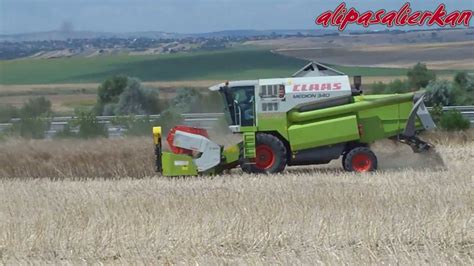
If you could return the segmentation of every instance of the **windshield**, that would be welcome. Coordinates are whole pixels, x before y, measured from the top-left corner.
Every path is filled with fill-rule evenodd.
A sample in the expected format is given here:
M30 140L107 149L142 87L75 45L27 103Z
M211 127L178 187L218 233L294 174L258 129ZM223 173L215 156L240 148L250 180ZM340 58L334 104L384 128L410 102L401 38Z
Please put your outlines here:
M225 96L226 104L226 109L228 117L232 123L232 125L250 126L254 126L254 103L255 99L254 92L254 86L242 86L240 87L224 88L223 92Z

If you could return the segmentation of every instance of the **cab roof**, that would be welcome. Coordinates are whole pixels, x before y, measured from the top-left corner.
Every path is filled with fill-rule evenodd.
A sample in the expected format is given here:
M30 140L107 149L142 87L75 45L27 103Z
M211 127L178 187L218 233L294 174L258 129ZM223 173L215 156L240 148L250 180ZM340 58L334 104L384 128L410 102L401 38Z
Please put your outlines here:
M241 81L229 81L228 84L229 87L235 87L250 86L254 86L258 85L258 80L243 80ZM213 86L209 88L209 90L214 91L219 91L221 87L227 86L226 85L227 82L224 82Z
M291 76L291 77L295 78L310 77L333 76L342 76L346 74L330 67L325 65L318 62L314 61L310 62L298 71ZM259 81L257 80L244 80L240 81L229 81L228 84L229 87L252 86L258 85ZM213 86L208 89L214 91L219 91L221 87L223 87L227 84L224 82Z

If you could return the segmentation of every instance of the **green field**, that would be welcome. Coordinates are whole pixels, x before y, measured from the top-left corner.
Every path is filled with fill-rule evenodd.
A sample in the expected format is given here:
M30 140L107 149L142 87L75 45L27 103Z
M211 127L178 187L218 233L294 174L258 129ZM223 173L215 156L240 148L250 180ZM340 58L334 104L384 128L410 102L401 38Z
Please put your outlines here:
M0 61L0 84L8 85L17 84L47 84L70 83L90 83L101 82L109 76L120 74L136 77L144 81L174 81L197 80L235 80L282 77L287 77L302 67L306 61L272 53L266 50L256 49L229 49L221 51L144 56L115 55L87 58L81 57L50 59L24 59L4 61ZM407 70L402 68L383 68L361 67L332 66L350 75L375 76L405 76ZM448 73L452 71L437 71L437 73Z
M374 67L365 67L343 66L334 66L333 64L332 68L333 67L345 73L350 76L358 75L370 77L382 77L380 76L389 77L402 76L406 76L408 69L406 68L396 68ZM454 73L458 72L462 70L433 70L436 74L441 75L456 74ZM471 70L464 70L468 72Z
M202 52L167 55L139 56L118 55L87 58L76 57L72 58L46 59L26 59L6 61L0 61L0 84L39 84L100 82L109 76L120 74L137 77L143 81L165 81L198 80L250 79L270 77L287 76L293 73L305 64L305 61L275 54L265 50L240 50Z

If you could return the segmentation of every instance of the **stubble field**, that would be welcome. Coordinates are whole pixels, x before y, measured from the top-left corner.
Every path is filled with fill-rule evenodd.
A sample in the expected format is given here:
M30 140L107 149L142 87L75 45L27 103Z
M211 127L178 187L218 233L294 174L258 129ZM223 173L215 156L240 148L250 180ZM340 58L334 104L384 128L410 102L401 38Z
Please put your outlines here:
M196 263L203 264L242 263L259 264L263 263L304 264L316 263L337 264L472 264L474 260L474 227L472 186L474 169L474 152L473 133L462 134L427 136L435 143L446 164L446 170L434 170L421 156L412 154L408 148L390 143L377 144L374 148L381 162L381 170L377 173L360 175L341 172L338 161L328 166L305 168L290 168L284 174L264 176L242 175L238 169L225 176L171 179L153 176L153 150L150 138L80 141L32 141L8 140L0 145L0 262L9 264L30 263ZM402 166L410 169L397 169Z

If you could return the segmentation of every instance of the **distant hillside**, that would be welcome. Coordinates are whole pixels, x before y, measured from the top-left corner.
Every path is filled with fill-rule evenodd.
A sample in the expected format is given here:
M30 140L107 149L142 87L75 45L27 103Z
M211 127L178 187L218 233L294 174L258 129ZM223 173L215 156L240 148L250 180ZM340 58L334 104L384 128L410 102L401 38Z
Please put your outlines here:
M294 30L230 30L213 32L205 33L191 34L188 36L199 37L204 37L208 38L217 37L249 37L262 36L283 35L298 35L315 36L319 36L336 32L335 30L323 29L324 30L318 29L311 30L303 29L296 29Z
M79 39L86 39L109 38L150 38L154 39L175 38L179 38L180 34L160 32L148 32L126 33L110 33L104 32L82 31L63 32L59 31L50 31L46 32L42 32L28 33L16 34L0 35L0 41L22 42L23 41L45 41L56 40Z
M199 38L213 38L236 37L251 37L260 36L283 35L296 35L319 36L334 33L337 31L331 30L317 30L319 29L311 30L304 29L302 30L233 30L193 34L171 33L155 31L120 33L99 32L87 31L74 31L70 32L54 31L29 33L13 34L4 35L0 34L0 41L9 41L13 42L30 41L45 41L56 40L79 39L114 38L139 38L162 39L178 39L190 37Z
M334 29L290 29L284 30L280 29L266 30L256 30L248 29L246 30L229 30L201 33L180 33L156 31L133 32L119 33L104 32L84 31L73 31L69 32L57 31L37 32L31 33L9 34L0 34L0 42L5 41L17 42L26 41L48 41L55 40L80 39L113 38L139 38L162 39L202 38L224 38L228 37L239 38L249 38L259 36L285 35L296 36L312 36L335 35L341 33ZM443 31L464 30L467 28L459 28L455 29L445 28L417 29L394 28L394 29L380 31L382 30L359 29L347 30L343 33L352 35L367 34L398 33L424 31Z

